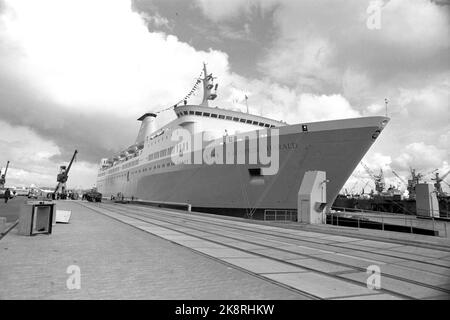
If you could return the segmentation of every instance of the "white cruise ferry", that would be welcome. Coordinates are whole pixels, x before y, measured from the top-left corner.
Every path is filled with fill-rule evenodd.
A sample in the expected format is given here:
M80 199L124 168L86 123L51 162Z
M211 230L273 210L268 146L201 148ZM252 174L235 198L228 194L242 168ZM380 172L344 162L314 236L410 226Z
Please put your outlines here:
M311 170L325 171L327 176L327 205L330 206L350 175L389 121L386 117L371 117L293 124L286 123L247 113L209 106L210 101L217 97L217 89L212 74L208 74L205 65L202 78L198 79L198 84L203 83L203 99L200 105L190 105L185 101L173 107L176 119L159 128L155 127L156 113L146 113L139 118L141 125L136 141L127 149L101 161L97 182L98 191L105 196L123 197L159 202L189 203L193 210L223 212L229 214L243 213L249 215L267 209L282 209L297 210L297 195L304 173ZM191 136L190 140L180 136L180 132Z

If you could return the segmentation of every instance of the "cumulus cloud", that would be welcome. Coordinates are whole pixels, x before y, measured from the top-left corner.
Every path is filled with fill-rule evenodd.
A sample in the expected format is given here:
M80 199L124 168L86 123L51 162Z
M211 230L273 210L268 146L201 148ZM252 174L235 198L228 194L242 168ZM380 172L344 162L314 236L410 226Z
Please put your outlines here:
M406 146L401 150L401 154L395 158L394 162L395 166L401 169L408 169L411 165L420 170L432 168L439 168L443 165L444 161L449 160L449 150L440 149L433 145L428 145L422 142L415 142Z
M218 0L196 0L197 5L201 8L206 16L212 20L217 22L224 21L236 18L243 15L247 15L253 9L257 9L263 11L263 12L273 7L277 2L277 0L266 0L262 1L256 0L230 0L226 1Z
M221 73L227 72L227 54L216 51L198 51L174 37L161 32L149 32L144 17L131 10L131 1L62 1L46 0L40 1L4 1L0 17L0 76L1 116L3 120L14 125L32 127L36 134L55 143L62 152L51 159L58 161L69 158L75 149L80 150L80 159L95 163L103 156L132 144L139 125L135 119L145 112L158 110L170 106L186 94L198 75L203 61L207 62ZM15 153L11 148L4 148L2 154L14 159ZM175 116L165 113L160 118L160 125ZM164 23L162 18L153 22ZM22 163L29 168L30 163Z

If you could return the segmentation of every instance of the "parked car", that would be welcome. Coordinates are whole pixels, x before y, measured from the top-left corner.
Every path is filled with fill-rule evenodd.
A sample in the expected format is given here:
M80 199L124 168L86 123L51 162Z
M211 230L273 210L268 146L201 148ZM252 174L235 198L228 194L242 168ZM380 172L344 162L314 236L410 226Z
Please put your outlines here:
M90 202L101 202L102 198L102 194L99 192L93 189L89 191L85 193L84 193L82 198L84 201L84 199Z

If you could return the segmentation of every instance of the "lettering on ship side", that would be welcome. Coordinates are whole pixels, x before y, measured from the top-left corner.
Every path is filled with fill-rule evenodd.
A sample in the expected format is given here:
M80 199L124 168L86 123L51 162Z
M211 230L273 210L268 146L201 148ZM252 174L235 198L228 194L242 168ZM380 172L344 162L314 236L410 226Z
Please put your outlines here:
M298 148L298 144L294 142L287 142L289 143L280 144L279 146L279 150L293 150ZM269 151L271 150L271 146L269 146L267 147Z

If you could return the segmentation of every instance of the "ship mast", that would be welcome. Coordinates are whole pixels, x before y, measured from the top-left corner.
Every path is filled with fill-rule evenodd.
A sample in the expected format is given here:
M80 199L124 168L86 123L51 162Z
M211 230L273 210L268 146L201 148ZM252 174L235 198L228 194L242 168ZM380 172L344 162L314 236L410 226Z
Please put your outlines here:
M206 63L203 63L204 67L203 68L204 77L205 78L201 79L203 83L203 90L204 96L203 94L203 99L200 105L206 107L210 106L209 105L208 100L214 100L217 96L216 92L217 90L217 84L214 86L212 73L208 75L206 67ZM215 91L213 94L212 91L213 87Z

